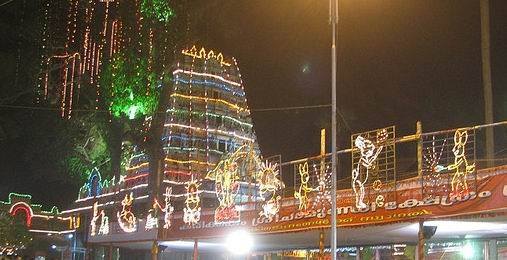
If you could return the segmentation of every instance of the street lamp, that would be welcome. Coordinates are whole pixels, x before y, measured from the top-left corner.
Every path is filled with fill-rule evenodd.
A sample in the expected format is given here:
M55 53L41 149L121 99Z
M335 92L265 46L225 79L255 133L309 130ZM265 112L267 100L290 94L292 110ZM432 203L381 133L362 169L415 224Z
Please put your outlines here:
M251 235L247 231L243 230L236 230L229 234L226 239L226 243L225 245L230 252L234 254L241 255L248 253L251 249L253 244L253 239Z

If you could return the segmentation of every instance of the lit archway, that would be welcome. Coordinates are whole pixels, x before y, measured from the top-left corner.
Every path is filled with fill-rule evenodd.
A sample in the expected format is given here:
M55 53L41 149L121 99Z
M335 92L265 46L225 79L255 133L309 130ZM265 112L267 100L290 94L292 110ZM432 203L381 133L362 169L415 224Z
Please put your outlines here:
M26 217L26 224L28 228L29 226L30 228L32 219L33 213L31 206L24 202L18 202L14 204L13 204L10 209L9 212L12 216L16 216L17 213L21 211L25 213Z

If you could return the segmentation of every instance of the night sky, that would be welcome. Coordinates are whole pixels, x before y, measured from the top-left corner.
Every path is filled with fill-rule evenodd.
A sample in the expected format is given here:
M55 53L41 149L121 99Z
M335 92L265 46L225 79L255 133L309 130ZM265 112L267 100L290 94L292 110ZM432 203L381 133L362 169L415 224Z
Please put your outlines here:
M396 124L398 136L414 133L416 121L421 120L425 131L429 131L481 124L483 120L479 0L340 0L338 34L338 107L342 116L339 120L339 146L350 147L350 134ZM330 133L330 108L270 111L259 111L268 108L330 104L331 84L331 27L328 22L328 0L226 0L220 1L200 0L191 1L196 11L190 13L189 28L193 37L189 40L207 48L221 51L227 56L236 56L241 71L259 143L264 156L281 154L283 162L319 153L319 129L325 126ZM491 38L493 91L495 100L495 121L507 120L507 0L491 0ZM2 54L16 53L17 38L5 16L1 24L0 38L8 36L7 40L2 40ZM0 69L13 73L15 63L1 63ZM0 82L1 89L12 93L11 82ZM18 7L16 3L0 7L0 13ZM38 202L52 201L43 192L39 192ZM3 182L9 182L10 171L2 170ZM40 46L23 46L24 54ZM12 190L0 189L1 200ZM507 144L497 142L497 150L505 149ZM25 59L37 59L38 55L25 55ZM8 160L16 160L17 155L11 155ZM0 110L0 113L11 113L12 110ZM328 135L328 151L330 143Z
M424 130L429 131L479 124L483 122L483 104L481 74L480 16L479 0L453 1L429 0L422 1L412 0L340 0L338 34L338 107L345 121L340 120L340 146L350 146L350 134L391 125L397 125L398 135L413 134L417 120L422 121ZM331 60L330 55L331 27L328 23L328 1L293 0L261 1L216 1L208 6L207 11L191 27L201 33L200 43L238 58L261 149L265 155L282 154L283 161L314 155L319 152L319 128L326 127L330 133L330 108L260 112L255 109L278 107L331 104ZM491 34L493 81L495 101L495 121L506 120L507 113L507 1L491 1Z

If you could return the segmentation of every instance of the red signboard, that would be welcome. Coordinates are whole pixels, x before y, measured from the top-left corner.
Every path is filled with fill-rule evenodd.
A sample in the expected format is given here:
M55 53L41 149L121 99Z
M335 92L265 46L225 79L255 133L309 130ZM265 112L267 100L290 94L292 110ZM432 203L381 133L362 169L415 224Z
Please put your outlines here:
M356 209L350 198L344 197L338 200L337 216L338 214L338 225L343 227L382 224L404 221L415 221L421 219L443 218L471 216L486 213L499 213L507 209L507 189L503 187L507 185L507 173L478 180L477 191L461 197L437 196L431 199L422 199L420 187L416 188L400 190L396 193L396 201L388 201L381 207L377 207L375 203L370 203L369 207L361 210ZM175 220L171 229L162 231L162 239L169 239L201 238L222 236L231 230L240 227L247 229L255 233L268 233L291 232L329 227L331 210L315 210L299 211L296 204L291 206L283 207L277 215L271 219L259 216L257 211L241 212L241 221L234 223L215 223L212 213L201 216L201 221L194 225L186 225L180 218Z

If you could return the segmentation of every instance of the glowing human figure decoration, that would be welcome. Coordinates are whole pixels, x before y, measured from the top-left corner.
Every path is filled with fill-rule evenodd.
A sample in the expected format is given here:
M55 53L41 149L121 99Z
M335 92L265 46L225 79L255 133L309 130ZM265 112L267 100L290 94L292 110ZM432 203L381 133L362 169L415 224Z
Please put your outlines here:
M439 172L445 170L454 171L451 182L451 195L457 196L462 195L468 195L469 191L467 180L467 176L475 170L475 163L470 165L468 163L465 152L466 145L468 140L468 134L467 130L463 129L459 129L455 131L454 138L454 146L452 150L454 157L454 162L446 167L439 165L435 168Z
M206 178L215 181L215 192L219 201L219 205L215 211L215 222L219 223L222 222L235 222L240 220L240 213L235 204L235 199L239 190L240 184L239 182L240 178L239 163L244 162L251 153L250 144L245 144L217 164L215 168L207 174Z
M263 210L258 215L271 219L277 214L280 208L280 201L281 197L276 193L285 187L284 183L279 179L279 171L277 163L273 164L266 162L261 163L262 167L260 171L257 174L257 178L259 186L259 192L261 197L264 202L262 206Z
M98 213L98 202L95 202L93 205L93 214L90 225L91 229L90 230L90 234L91 236L95 236L97 233L97 222L100 216Z
M365 208L368 206L364 203L365 191L365 184L367 183L369 175L371 170L374 170L376 165L375 162L378 156L384 147L382 143L384 143L387 138L387 131L383 129L377 132L377 140L375 145L372 141L362 137L361 135L357 136L354 142L355 147L360 150L360 158L355 169L352 170L352 187L355 194L355 203L357 208Z
M93 203L93 214L90 225L91 228L90 233L91 236L100 235L105 235L109 234L109 222L108 218L105 214L105 211L102 209L99 214L98 206L98 202ZM100 219L100 224L97 230L97 224Z
M170 201L172 193L172 187L166 187L166 191L164 195L165 199L164 198L165 204L163 207L155 198L155 201L153 207L154 209L157 208L164 212L164 228L167 229L171 226L171 223L172 215L174 211L174 207L172 206Z
M294 192L294 197L298 200L299 204L298 209L306 211L308 207L308 194L314 190L309 185L309 169L308 162L303 163L305 164L300 164L298 167L298 173L300 176L301 182L298 190Z
M98 232L99 235L105 235L109 234L109 220L107 216L105 215L105 211L103 210L102 209L100 214L101 218L101 223Z
M146 218L145 230L150 230L156 228L158 228L158 220L157 209L154 207L148 211L147 220Z
M192 178L185 186L187 191L186 195L184 213L183 219L186 224L196 224L200 221L201 212L199 192L199 188L200 184Z
M124 199L123 199L121 203L122 205L122 211L117 213L117 217L119 225L123 231L128 232L132 232L136 231L137 227L136 219L135 215L131 211L134 198L132 193L128 194L126 194Z

